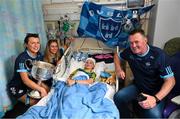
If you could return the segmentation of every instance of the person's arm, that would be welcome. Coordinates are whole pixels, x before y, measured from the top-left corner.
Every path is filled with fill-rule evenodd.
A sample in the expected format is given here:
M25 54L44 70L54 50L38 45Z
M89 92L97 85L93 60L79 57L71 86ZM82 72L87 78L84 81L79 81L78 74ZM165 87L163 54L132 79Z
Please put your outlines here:
M148 98L144 101L138 103L140 104L142 108L147 109L149 109L155 107L157 104L157 100L161 101L163 98L167 96L170 91L171 91L175 84L175 79L173 75L172 77L171 77L164 79L164 82L160 90L156 95L155 93L155 96L148 95L143 93L143 95L147 97Z
M67 80L67 84L70 86L76 83L83 84L91 84L95 81L91 78L86 80L75 80L68 78Z
M96 74L97 73L93 72L88 75L90 76L89 79L85 80L76 80L75 83L86 84L91 84L95 81L96 75Z
M96 75L94 71L92 74L91 74L89 79L85 80L73 80L72 77L77 73L78 69L76 70L72 73L70 75L68 79L67 80L67 84L70 86L76 83L83 84L92 84L94 82Z
M171 91L175 84L175 79L173 75L172 77L171 77L164 79L164 82L160 90L155 96L160 100L161 100L166 96L167 96L170 91Z
M175 84L175 79L174 74L171 68L170 61L171 61L170 57L163 52L162 52L159 59L160 59L159 62L160 65L161 63L160 68L160 72L161 72L160 76L164 79L164 82L160 90L156 95L155 93L155 97L157 97L157 99L161 100L171 91Z
M76 70L71 73L67 79L66 83L67 83L68 86L70 86L76 83L75 80L72 79L72 78L76 73L78 70L77 68Z
M47 93L46 89L37 84L30 79L29 80L28 73L26 72L20 72L21 80L22 78L23 83L29 87L29 88L39 91L41 93L41 97L43 97L47 95Z
M84 80L76 80L75 83L86 84L91 84L95 81L91 78L90 79Z
M117 53L114 53L114 61L116 73L119 78L124 79L125 79L125 73L122 68L121 63L121 62Z

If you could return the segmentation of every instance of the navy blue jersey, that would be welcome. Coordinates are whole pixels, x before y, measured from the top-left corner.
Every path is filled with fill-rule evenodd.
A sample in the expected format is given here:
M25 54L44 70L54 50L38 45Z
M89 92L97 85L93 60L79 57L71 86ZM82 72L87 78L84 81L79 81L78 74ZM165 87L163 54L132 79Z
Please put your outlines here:
M148 51L145 55L141 56L137 55L132 52L130 48L125 49L122 53L119 54L119 55L122 59L127 60L132 71L134 76L134 81L135 85L139 88L139 90L145 93L153 95L157 93L160 89L164 81L163 79L170 77L174 75L171 69L169 61L169 57L159 48L151 46L149 46Z
M25 51L20 54L16 59L14 69L14 74L12 80L11 80L9 85L14 86L19 86L17 87L21 88L19 87L26 88L28 87L23 83L21 78L20 76L20 72L28 72L29 78L32 79L32 77L30 73L31 72L31 68L30 70L25 64L25 61L31 59L29 60L35 61L35 60L37 61L42 60L42 56L41 53L37 53L39 54L35 57L30 56L30 55L26 49Z

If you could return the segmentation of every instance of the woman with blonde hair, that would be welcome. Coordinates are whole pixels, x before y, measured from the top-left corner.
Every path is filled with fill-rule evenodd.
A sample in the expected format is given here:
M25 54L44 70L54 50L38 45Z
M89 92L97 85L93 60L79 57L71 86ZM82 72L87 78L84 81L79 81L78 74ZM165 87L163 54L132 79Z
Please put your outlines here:
M59 40L54 40L56 39L52 40L49 40L47 43L44 55L44 60L43 58L44 61L52 64L56 66L56 65L60 63L60 59L62 56L60 52L58 41Z

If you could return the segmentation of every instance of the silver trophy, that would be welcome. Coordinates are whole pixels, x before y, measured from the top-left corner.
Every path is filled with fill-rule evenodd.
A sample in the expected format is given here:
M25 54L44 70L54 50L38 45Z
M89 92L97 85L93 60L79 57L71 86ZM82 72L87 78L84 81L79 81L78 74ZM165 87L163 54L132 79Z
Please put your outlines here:
M27 60L25 63L28 68L31 68L31 74L34 79L38 80L38 85L41 85L41 82L47 80L48 80L53 77L54 71L55 73L56 68L55 66L49 63L41 61L34 61L34 62L30 60ZM33 98L40 99L41 97L40 93L36 90L32 90L29 94L28 92L28 95Z

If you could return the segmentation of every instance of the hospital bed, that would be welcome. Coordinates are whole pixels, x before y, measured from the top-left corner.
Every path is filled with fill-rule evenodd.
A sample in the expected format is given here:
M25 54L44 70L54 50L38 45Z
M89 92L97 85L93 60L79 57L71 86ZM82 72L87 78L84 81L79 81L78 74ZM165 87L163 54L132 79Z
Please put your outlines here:
M98 84L98 82L100 82L105 85L107 89L103 98L107 99L107 100L112 102L112 106L106 106L110 108L112 107L112 110L114 114L110 114L110 116L107 116L109 114L105 114L106 116L104 117L103 116L99 118L120 118L119 117L119 113L113 101L113 96L118 89L118 82L117 78L115 74L115 69L113 61L113 49L109 48L95 47L97 48L91 47L81 47L77 48L73 45L75 44L71 44L65 52L61 59L61 62L57 67L56 71L53 76L53 84L55 85L59 83L60 82L66 82L66 80L70 74L71 73L76 69L79 68L83 68L85 59L88 57L92 57L96 59L96 65L94 69L95 72L97 76L96 77L96 81L91 85L88 87L92 87ZM26 117L29 118L29 113L33 113L33 107L45 107L49 105L48 103L55 94L55 88L53 87L50 91L47 96L43 97L37 104L31 107L30 108L25 114L18 117L18 118L22 118ZM105 81L104 78L101 73L105 73L110 74L109 79L110 77L112 81L107 81L107 76ZM89 118L86 116L82 118ZM33 115L30 115L30 119L31 117ZM109 62L110 60L113 62ZM95 41L94 41L95 43L97 42ZM108 63L107 61L105 60L108 60ZM37 114L32 114L35 115Z

